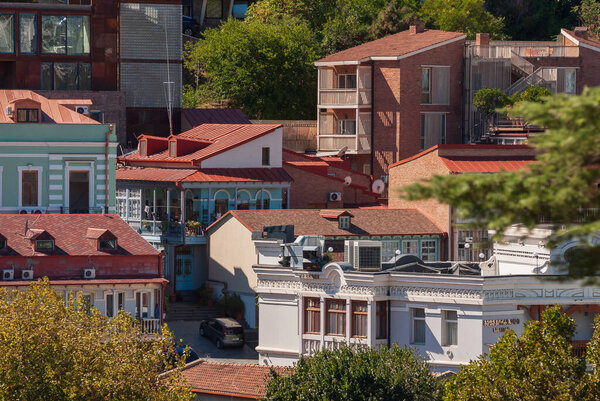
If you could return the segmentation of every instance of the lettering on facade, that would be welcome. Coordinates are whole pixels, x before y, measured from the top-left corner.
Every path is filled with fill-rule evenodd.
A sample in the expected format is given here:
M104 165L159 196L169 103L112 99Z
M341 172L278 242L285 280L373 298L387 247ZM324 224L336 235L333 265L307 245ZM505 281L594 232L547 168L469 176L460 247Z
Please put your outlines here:
M321 276L317 273L315 274L307 273L298 273L298 277L301 279L308 280L315 279L319 279L320 277Z
M510 325L516 325L520 323L520 320L517 318L510 319L492 319L483 321L483 327L493 327L492 332L495 333L503 333L508 330ZM499 326L505 326L503 327L497 327Z

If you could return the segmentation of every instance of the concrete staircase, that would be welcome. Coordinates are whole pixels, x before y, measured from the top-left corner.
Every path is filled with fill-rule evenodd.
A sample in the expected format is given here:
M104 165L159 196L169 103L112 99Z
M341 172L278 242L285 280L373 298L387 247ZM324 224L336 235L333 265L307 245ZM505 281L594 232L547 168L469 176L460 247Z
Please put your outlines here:
M216 309L212 306L203 306L193 303L177 302L171 304L166 315L166 321L186 320L187 321L199 321L218 316Z

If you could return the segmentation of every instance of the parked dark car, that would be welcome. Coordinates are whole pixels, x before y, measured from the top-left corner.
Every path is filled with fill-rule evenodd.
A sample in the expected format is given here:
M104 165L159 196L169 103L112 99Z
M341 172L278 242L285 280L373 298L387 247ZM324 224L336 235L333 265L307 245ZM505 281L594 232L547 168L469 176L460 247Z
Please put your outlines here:
M183 34L190 36L194 36L198 35L200 26L198 22L194 19L191 17L185 16L182 16L182 30Z
M178 355L181 358L183 356L186 349L187 348L188 350L185 361L186 365L187 364L196 360L200 359L200 358L196 352L190 347L184 346L179 346L175 348Z
M205 320L200 323L199 334L214 341L217 348L221 348L224 346L236 346L241 347L244 343L244 333L243 328L236 320L229 318L214 318Z

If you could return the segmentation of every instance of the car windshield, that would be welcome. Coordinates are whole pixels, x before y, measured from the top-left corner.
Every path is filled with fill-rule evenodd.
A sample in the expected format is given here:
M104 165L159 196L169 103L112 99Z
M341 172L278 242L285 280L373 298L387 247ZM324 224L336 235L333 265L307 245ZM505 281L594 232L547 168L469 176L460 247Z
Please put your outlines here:
M240 327L235 327L233 328L227 328L226 331L227 334L235 335L239 335L243 333L243 329Z

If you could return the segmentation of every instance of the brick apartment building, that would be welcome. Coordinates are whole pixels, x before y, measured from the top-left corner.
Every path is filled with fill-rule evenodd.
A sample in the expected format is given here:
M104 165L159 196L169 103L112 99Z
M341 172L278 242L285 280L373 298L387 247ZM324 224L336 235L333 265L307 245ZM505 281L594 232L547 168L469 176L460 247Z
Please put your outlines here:
M0 89L26 89L38 91L47 98L88 99L92 101L76 103L69 106L88 114L101 122L116 124L118 141L125 145L141 133L169 132L166 107L165 82L173 82L173 110L175 132L179 132L181 99L182 51L181 24L181 2L177 0L154 0L147 3L110 0L80 0L68 2L53 0L37 3L18 1L0 4Z
M344 153L349 157L353 169L387 181L388 166L438 144L453 144L490 142L489 135L507 130L514 134L528 134L522 122L510 121L499 124L478 112L472 104L473 95L483 87L499 88L509 95L520 92L531 86L543 86L555 93L580 93L584 86L600 86L600 42L588 39L586 29L561 30L558 40L544 42L490 41L488 34L478 34L476 41L465 41L465 34L424 29L422 24L416 23L407 30L330 55L316 62L318 69L318 137L317 152L320 156ZM517 143L513 139L501 143ZM494 140L502 139L502 135L497 135Z

